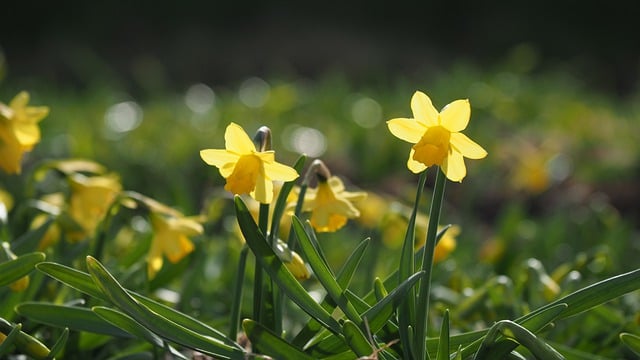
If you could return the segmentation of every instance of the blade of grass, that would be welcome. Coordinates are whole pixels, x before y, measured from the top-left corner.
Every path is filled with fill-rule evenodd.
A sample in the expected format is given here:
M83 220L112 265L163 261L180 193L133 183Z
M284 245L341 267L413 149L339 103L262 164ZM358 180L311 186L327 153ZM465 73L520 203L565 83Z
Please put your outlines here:
M49 354L46 359L51 360L55 358L64 348L69 337L69 328L65 327L62 333L56 342L52 347Z
M436 357L437 360L449 360L449 354L450 348L449 339L450 335L449 322L449 311L445 310L442 321L439 341L438 350Z
M18 350L26 355L38 360L45 359L49 355L50 351L44 344L34 337L18 329L18 333L15 335L13 342ZM21 324L13 325L4 319L0 317L0 332L7 334L11 333L16 326L21 328Z

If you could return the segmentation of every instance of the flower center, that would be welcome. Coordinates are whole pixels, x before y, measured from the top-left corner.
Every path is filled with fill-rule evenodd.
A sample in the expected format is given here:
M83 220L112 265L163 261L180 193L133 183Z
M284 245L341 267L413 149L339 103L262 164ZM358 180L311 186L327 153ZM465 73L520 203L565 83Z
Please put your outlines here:
M429 128L422 137L419 142L413 146L414 151L413 159L427 166L437 165L441 165L447 156L449 149L450 137L451 133L441 126L435 126Z
M245 194L249 193L255 189L260 170L261 162L260 158L255 155L251 154L241 156L237 162L231 175L227 179L224 189L234 194Z

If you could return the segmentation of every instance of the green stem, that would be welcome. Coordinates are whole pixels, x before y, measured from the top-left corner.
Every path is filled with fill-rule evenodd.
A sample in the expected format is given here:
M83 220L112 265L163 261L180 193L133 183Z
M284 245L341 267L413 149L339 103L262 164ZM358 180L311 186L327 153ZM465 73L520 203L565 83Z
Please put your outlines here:
M253 309L253 316L256 322L262 323L264 305L262 300L263 292L263 272L259 264L256 262L254 277ZM260 230L266 237L267 235L268 218L269 210L269 204L261 204L259 209L258 224Z
M231 311L229 338L235 340L237 336L240 319L240 314L242 302L244 278L248 253L249 253L249 247L245 244L240 252L238 270L236 274L235 285L233 293L233 301Z
M414 251L415 243L415 225L420 201L426 181L426 170L419 175L418 185L413 209L408 223L403 245L398 275L399 274L398 285L415 273L415 255ZM407 345L403 347L404 355L406 359L413 359L413 353L411 348L413 340L410 337L409 327L415 327L415 291L412 287L409 291L406 297L407 301L403 302L398 309L398 318L400 327L399 331L402 343Z
M444 196L444 191L446 183L446 176L438 166L431 207L430 208L429 221L426 238L424 256L422 260L422 270L426 272L419 285L416 312L415 343L416 357L419 359L430 359L426 347L429 300L431 285L431 280L433 264L433 259L436 242L437 231L442 204Z
M308 186L305 182L300 186L300 190L294 212L294 215L299 218L302 211L303 203L304 205L304 200ZM289 234L287 243L288 247L291 251L295 251L296 243L297 239L292 228L291 227Z

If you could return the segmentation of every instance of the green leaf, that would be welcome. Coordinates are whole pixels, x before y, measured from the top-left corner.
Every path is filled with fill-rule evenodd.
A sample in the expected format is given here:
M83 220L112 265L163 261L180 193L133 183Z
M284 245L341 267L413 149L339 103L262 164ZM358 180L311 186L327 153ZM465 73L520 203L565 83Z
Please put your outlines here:
M516 323L534 333L539 331L556 319L567 309L567 304L561 303L538 312L534 315L516 320ZM507 339L499 344L493 346L503 355L506 355L515 349L518 345L518 343L512 340ZM482 339L478 339L462 349L463 357L466 357L472 354L478 350L484 340Z
M160 348L168 348L173 356L182 359L187 359L186 357L165 342L158 336L144 327L134 319L123 313L115 309L101 306L92 307L93 312L106 321L138 338L143 339Z
M564 297L546 305L521 318L516 321L525 319L556 305L563 303L567 304L568 308L560 314L559 318L566 318L580 313L607 302L613 299L635 290L640 289L640 269L612 277L601 281L576 291Z
M86 273L61 264L50 262L42 262L35 266L38 270L63 283L81 292L101 300L108 301L107 297L93 281L90 275Z
M0 286L4 286L10 284L28 274L32 271L37 264L45 260L45 254L41 252L34 252L19 256L15 259L0 263Z
M75 306L69 306L59 305L37 302L26 302L19 305L15 309L17 313L34 321L56 327L64 328L67 327L76 331L84 331L113 336L124 337L131 337L128 333L112 325L101 318L89 309Z
M309 360L314 359L309 356L280 337L273 333L265 327L250 319L246 319L241 323L247 335L253 344L257 345L261 352L276 359L290 360L305 359Z
M219 356L232 359L243 359L245 354L244 350L236 347L231 347L216 339L204 336L190 329L184 327L152 311L144 305L132 297L94 257L87 256L87 267L91 276L98 286L112 302L126 313L151 331L168 340L213 356Z
M415 264L416 260L414 255L415 243L415 224L420 201L426 180L426 171L422 171L419 176L417 191L411 215L408 222L401 252L400 264L397 273L397 284L409 278L416 270ZM410 359L412 350L411 347L413 343L408 331L408 327L415 327L415 290L410 290L405 302L402 303L398 309L399 334L401 342L404 344L403 350L405 358Z
M13 342L19 351L37 360L44 359L49 355L50 351L42 342L30 335L22 331L18 331L14 338ZM0 318L0 332L7 334L12 332L16 326L22 326L19 324L14 326L3 318Z
M621 333L619 336L621 341L632 351L637 355L640 356L640 336L628 333Z
M362 319L344 295L344 289L340 287L335 276L331 270L327 265L320 254L320 250L315 248L300 219L293 215L292 220L293 228L297 236L301 251L321 284L326 289L327 293L350 320L362 326Z
M340 326L335 319L313 299L297 280L293 276L277 256L271 247L267 243L263 234L258 228L245 204L239 196L235 196L235 203L237 218L242 232L247 244L251 249L255 255L258 262L278 285L284 294L285 294L303 310L322 324L328 329L337 334L341 333Z
M47 360L51 360L55 358L64 348L68 339L69 335L69 328L65 327L62 333L52 348L48 356L47 355Z
M203 335L212 337L222 341L228 345L232 346L239 347L235 342L228 338L221 332L214 328L187 315L139 294L127 290L128 293L151 310L172 321L182 326L197 332ZM36 265L37 269L63 283L79 291L104 301L110 301L107 297L98 287L93 281L90 275L86 273L60 264L48 262L44 262Z
M355 323L351 322L353 321L346 320L343 325L343 333L347 344L357 356L362 357L371 355L374 351L373 347L367 340L365 336Z
M449 312L450 311L446 310L443 316L441 327L439 343L438 348L438 352L436 358L438 360L449 360L449 347L450 349L449 340L450 335L449 324Z
M285 210L287 205L287 199L289 194L293 188L295 183L297 179L292 181L286 182L282 185L277 199L273 209L272 217L272 221L270 229L271 236L277 236L280 223ZM305 155L301 155L292 167L299 173L301 173L305 163L307 157Z
M367 238L359 243L359 244L350 255L337 273L337 281L341 288L346 290L361 261L367 247L370 242L370 238ZM296 346L303 347L322 327L322 325L314 319L312 317L291 342ZM325 296L320 305L327 311L334 311L336 304L329 296Z
M9 353L11 350L15 340L16 340L22 328L22 324L18 324L10 330L2 342L0 342L0 358L4 358L4 355Z
M505 357L504 349L493 346L499 344L501 338L512 339L529 350L537 359L560 360L564 360L564 357L549 345L540 339L534 334L522 326L509 320L503 320L493 324L473 359L496 359Z

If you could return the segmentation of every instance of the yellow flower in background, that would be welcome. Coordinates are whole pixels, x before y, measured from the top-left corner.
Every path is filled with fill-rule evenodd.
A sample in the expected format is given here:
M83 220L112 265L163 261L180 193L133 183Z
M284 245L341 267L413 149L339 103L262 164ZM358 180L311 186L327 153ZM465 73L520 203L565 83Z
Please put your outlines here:
M287 268L297 280L305 280L309 279L311 275L305 264L304 260L296 252L292 251L291 254L291 261L284 261L284 263Z
M411 209L397 203L392 203L387 214L381 223L382 242L391 249L397 249L402 245L407 227ZM455 249L457 245L456 238L461 231L459 225L452 225L443 235L438 242L434 251L434 263L440 262L447 258ZM428 216L419 213L416 217L414 245L415 251L424 246L429 220ZM439 226L438 233L445 227Z
M69 239L73 241L81 240L87 236L93 236L96 228L103 219L107 211L122 189L118 175L111 174L89 177L76 173L69 176L71 194L68 211L73 220L81 226L83 231L69 233Z
M178 262L194 250L194 246L189 237L198 235L203 233L203 228L200 223L192 219L184 217L177 217L155 212L150 212L150 219L154 234L152 239L151 246L148 256L148 265L147 269L149 279L152 279L162 267L163 263L163 256L166 256L173 264Z
M19 174L21 171L21 163L24 153L30 151L40 140L40 130L37 123L47 116L49 111L48 107L41 106L37 107L27 106L29 99L29 94L23 91L14 97L8 106L0 102L0 167L6 172L10 174Z
M275 152L270 150L258 151L255 145L243 128L233 122L227 126L225 133L225 149L207 149L199 151L201 158L208 164L217 167L226 181L225 189L234 194L248 194L260 203L269 204L273 198L273 181L293 181L299 176L295 169L275 161Z
M343 183L337 176L331 176L328 180L319 176L317 188L313 189L309 188L306 193L303 207L303 211L311 212L310 222L314 229L319 232L332 232L336 231L344 226L348 219L352 219L361 215L359 211L351 202L364 200L366 193L362 192L350 192L346 191Z
M468 100L457 100L447 105L439 113L434 107L429 97L418 90L412 97L411 106L414 118L397 118L387 121L388 128L393 135L405 141L415 144L411 149L407 165L412 172L417 173L424 171L428 166L438 165L450 180L460 182L466 176L466 169L463 158L480 159L486 156L487 152L479 145L460 132L466 128L470 118L470 106Z

